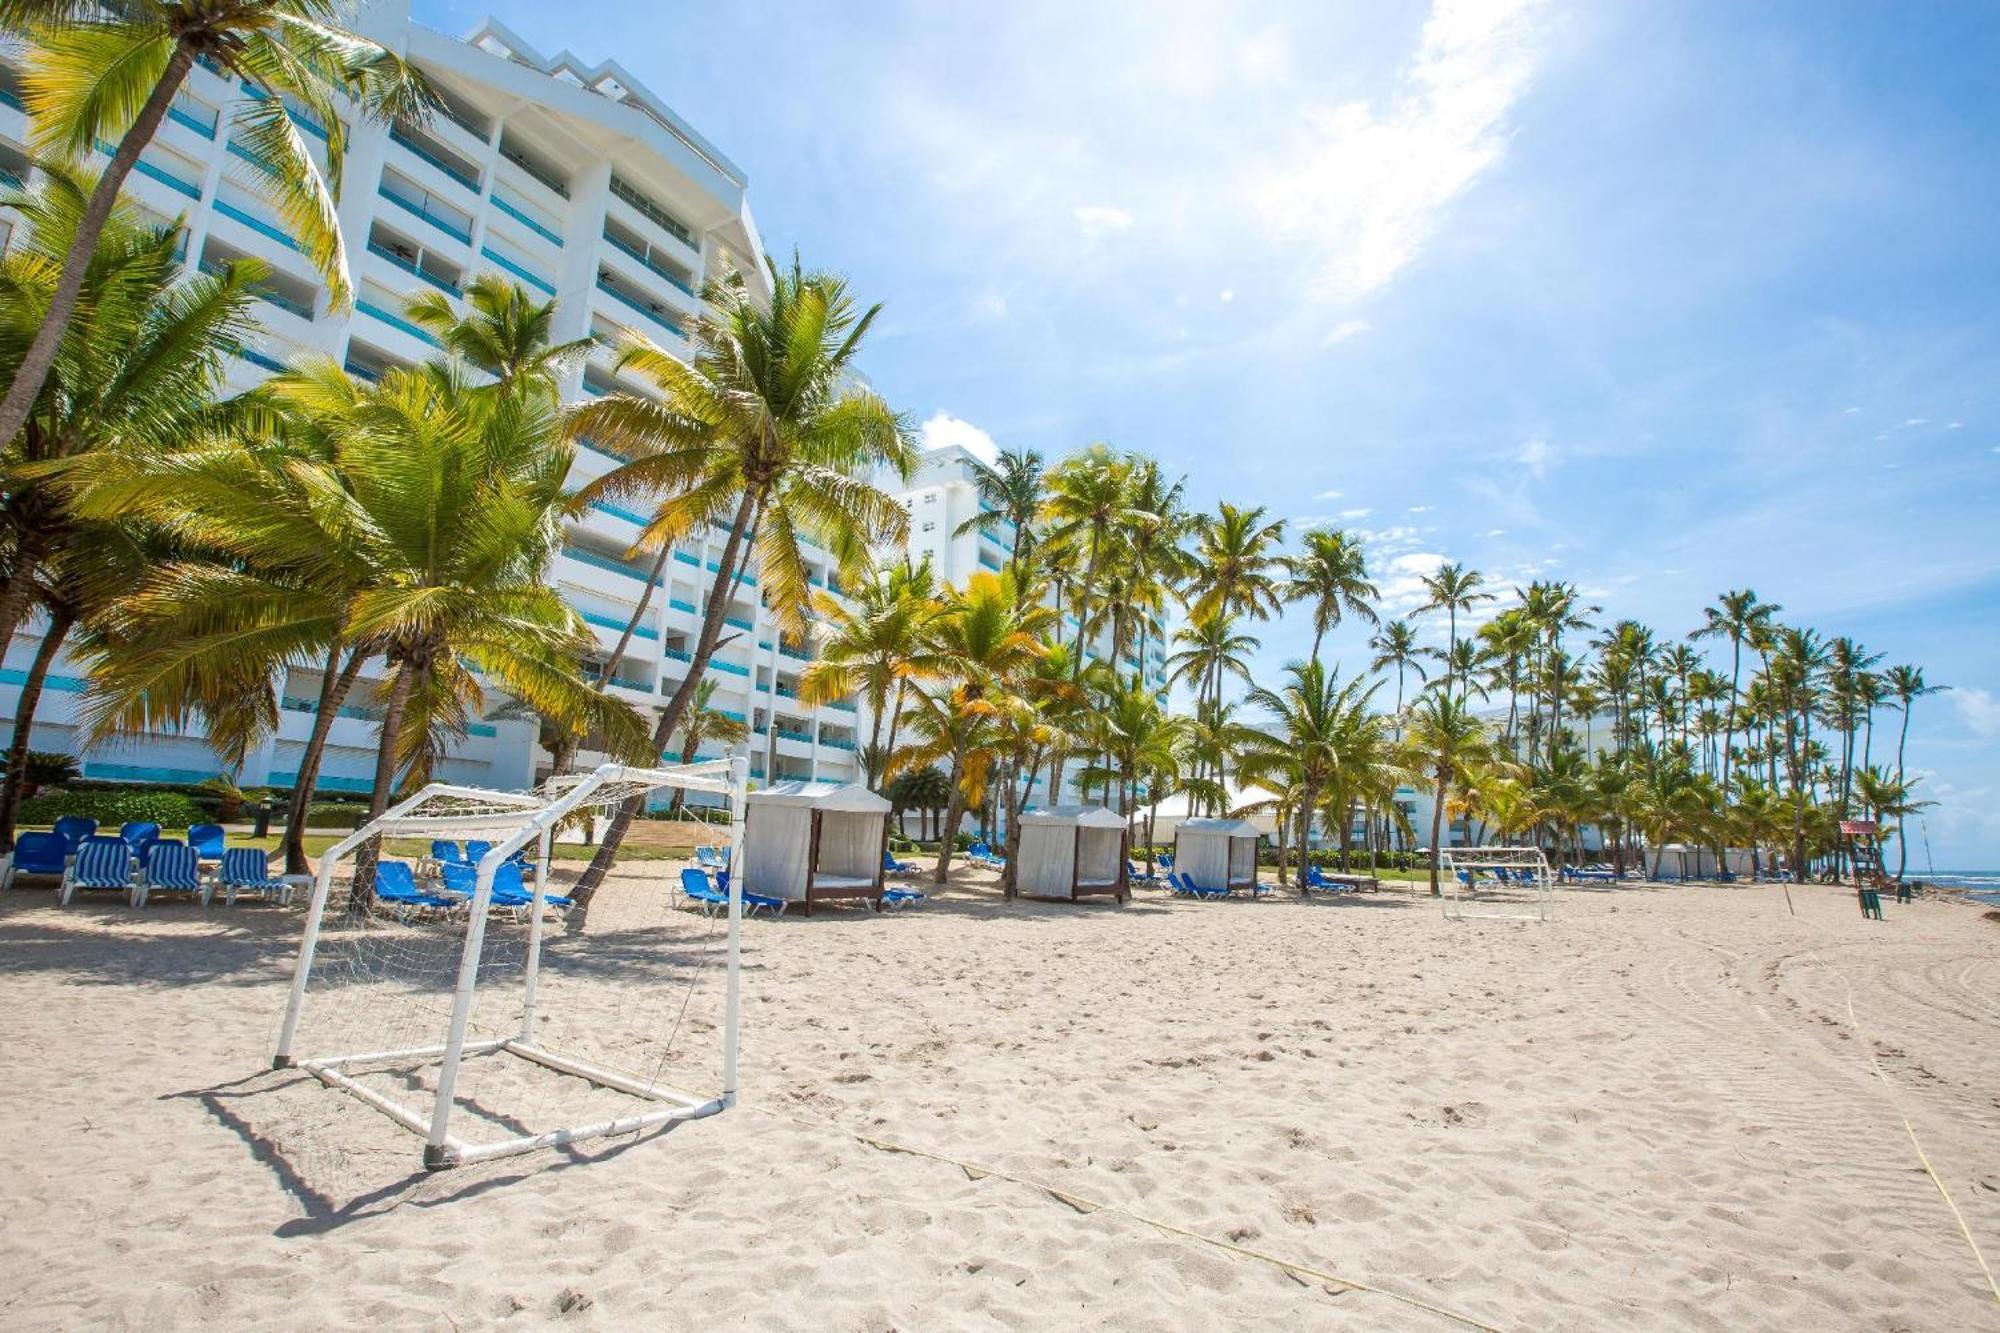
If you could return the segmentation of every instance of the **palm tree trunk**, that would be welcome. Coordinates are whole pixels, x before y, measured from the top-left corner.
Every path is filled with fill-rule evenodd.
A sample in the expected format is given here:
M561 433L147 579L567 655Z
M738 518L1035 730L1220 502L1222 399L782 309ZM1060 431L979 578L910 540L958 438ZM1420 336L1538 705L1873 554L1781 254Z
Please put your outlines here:
M403 719L416 681L416 667L405 660L394 667L396 674L381 727L380 743L370 802L369 819L379 817L388 807L399 767L396 752ZM348 908L349 915L364 916L372 906L376 867L380 856L381 839L378 835L363 842L357 851Z
M950 792L944 821L939 831L939 851L937 864L933 873L933 883L943 886L948 880L951 859L955 850L955 840L957 829L963 818L966 804L963 797L961 764L955 755L951 771Z
M0 589L0 658L4 656L21 624L30 615L36 591L36 580L44 560L52 548L53 516L29 511L45 509L31 500L25 505L19 504L25 497L17 495L13 526L14 546L11 574Z
M607 688L629 647L630 642L647 610L655 587L672 552L672 543L664 543L655 561L634 612L627 622L619 640L599 674L597 689L600 694Z
M178 41L161 76L123 137L88 200L71 241L49 308L28 348L0 405L0 441L12 441L25 423L56 356L62 338L73 317L89 264L117 197L144 147L151 141L194 61L193 49Z
M1299 820L1299 862L1294 883L1303 896L1306 890L1307 870L1311 857L1311 830L1318 792L1316 788L1308 786L1302 792Z
M1447 790L1446 778L1441 771L1435 786L1431 845L1430 890L1433 897L1441 896L1439 873L1442 852L1441 839L1443 819Z
M60 646L74 624L74 615L61 611L53 616L37 650L19 694L4 783L0 788L0 850L13 850L19 803L25 785L33 721L49 670Z
M656 725L651 748L654 753L660 752L678 727L713 654L732 593L738 561L743 557L752 517L761 496L747 489L740 499L721 558L717 577L710 590L701 629L687 672ZM577 929L581 930L592 898L603 880L644 800L635 796L620 805L606 830L597 853L571 893L578 914ZM742 811L731 811L734 818L742 818Z
M342 647L338 643L330 650L322 673L323 677L313 726L296 774L287 813L283 847L286 874L305 874L309 868L304 844L310 806L330 730L365 658L365 650L357 648L350 652L345 667L335 671Z
M1904 758L1911 710L1913 703L1913 698L1903 700L1902 712L1897 751L1897 781L1900 786L1905 780Z

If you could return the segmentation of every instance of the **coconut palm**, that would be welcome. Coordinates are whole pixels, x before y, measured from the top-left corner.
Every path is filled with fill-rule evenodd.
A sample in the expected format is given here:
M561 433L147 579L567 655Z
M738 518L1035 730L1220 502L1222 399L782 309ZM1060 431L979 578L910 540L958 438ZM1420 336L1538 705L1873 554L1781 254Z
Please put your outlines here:
M321 272L337 304L348 299L348 278L335 207L349 134L334 101L343 94L358 116L376 121L427 116L434 98L418 71L387 48L333 25L340 7L331 0L147 0L143 3L104 4L89 0L0 0L0 27L27 38L24 95L35 153L49 160L76 164L108 140L117 140L109 162L89 193L47 305L44 324L14 368L0 411L0 443L11 441L29 415L84 289L85 275L124 183L198 60L244 91L231 110L231 138L244 174L275 207L299 249ZM295 122L288 100L324 132L324 170Z
M699 684L689 707L683 715L680 732L681 737L680 764L692 764L701 746L712 739L729 746L740 743L749 735L747 724L739 717L714 706L713 699L719 684L712 680L704 680ZM670 809L677 813L684 804L685 790L676 788L671 795Z
M1380 620L1372 604L1380 595L1378 587L1368 578L1364 548L1356 538L1342 530L1312 529L1305 534L1301 553L1283 558L1288 578L1284 590L1285 601L1311 604L1314 632L1310 657L1317 661L1325 634L1336 627L1349 615L1376 625Z
M1446 691L1426 693L1413 707L1404 743L1404 765L1427 775L1434 784L1430 840L1431 850L1430 885L1432 896L1440 896L1439 872L1445 812L1455 793L1463 797L1474 774L1497 767L1501 759L1491 733L1463 700Z
M694 352L686 361L642 340L623 347L617 364L652 381L660 400L613 394L575 409L573 428L630 459L584 487L580 499L662 495L640 539L657 549L718 524L726 535L685 676L660 715L655 731L656 751L678 727L719 641L724 618L754 551L761 594L785 633L804 635L811 591L800 537L811 536L833 555L845 580L859 583L871 545L904 539L908 517L902 506L873 483L878 470L907 478L916 456L907 424L851 374L854 360L881 307L858 311L843 279L804 270L796 257L788 270L767 259L771 296L756 298L738 273L710 283L704 293L710 312L694 327ZM586 905L614 858L639 804L636 799L621 805L575 895Z
M1715 605L1705 608L1703 625L1690 633L1690 638L1721 638L1731 646L1731 669L1728 706L1725 716L1722 783L1726 791L1729 783L1730 747L1733 741L1740 691L1742 648L1760 632L1768 630L1782 606L1761 602L1752 589L1727 591L1719 597Z
M1394 666L1397 684L1395 712L1399 719L1403 712L1405 675L1409 671L1414 671L1422 682L1429 679L1423 665L1423 659L1438 657L1436 650L1418 645L1415 631L1407 620L1392 620L1382 626L1380 632L1371 638L1368 645L1374 654L1369 665L1371 672Z
M893 731L887 746L883 744L883 725L899 714L909 687L937 677L943 666L928 647L928 625L939 609L928 562L914 568L906 563L886 564L852 592L847 602L824 594L816 601L821 630L816 658L800 672L798 696L803 706L814 707L858 694L864 698L872 720L869 742L863 753L866 780L872 788L879 787L885 758L894 747Z
M940 679L933 687L912 692L916 710L908 725L916 742L891 758L891 773L947 763L952 787L935 878L942 885L948 878L957 827L966 810L982 805L1002 735L997 716L1011 702L1010 688L1048 652L1041 640L1056 623L1053 610L1022 598L1008 574L974 573L963 590L952 590L927 628L931 651L940 665Z
M1102 563L1121 531L1156 521L1156 516L1135 506L1132 491L1133 457L1119 454L1103 444L1096 444L1063 461L1048 476L1048 494L1041 513L1052 541L1066 544L1081 553L1079 604L1085 593L1095 590ZM1090 617L1084 604L1077 608L1078 629L1075 644L1080 651L1085 643Z
M1907 665L1897 665L1889 668L1883 677L1888 690L1896 700L1901 715L1897 748L1896 777L1899 782L1904 781L1905 767L1905 754L1912 704L1916 699L1948 690L1949 686L1927 684L1921 667Z
M253 259L219 267L215 274L183 275L175 256L183 233L150 225L134 210L121 205L102 221L98 251L82 272L80 317L67 325L23 427L0 450L0 541L7 553L7 576L0 588L0 653L8 646L33 600L46 564L77 538L65 491L49 474L88 453L113 451L136 455L176 448L185 438L220 425L222 415L212 406L222 387L229 355L256 327L251 311L253 287L269 270ZM7 198L26 224L0 264L0 370L20 366L49 326L59 267L76 249L90 183L52 170L34 190Z
M562 376L576 365L596 342L591 336L556 345L551 338L557 302L540 300L525 287L497 273L487 272L476 277L464 287L463 309L441 290L425 289L405 300L404 317L426 330L450 354L493 377L504 390L525 384L554 395Z
M1241 508L1224 501L1215 514L1200 516L1196 522L1195 572L1190 590L1189 614L1198 622L1218 615L1264 621L1279 613L1283 600L1283 558L1277 550L1284 537L1284 520L1266 520L1264 507Z
M1915 783L1904 781L1900 776L1892 777L1875 767L1865 767L1855 773L1855 793L1872 819L1894 821L1893 827L1882 830L1883 837L1893 833L1898 842L1898 863L1894 878L1900 882L1906 873L1908 842L1903 823L1911 816L1936 805L1933 801L1915 799L1912 793Z
M1296 882L1302 893L1306 883L1306 858L1314 815L1318 813L1320 796L1337 781L1343 760L1343 746L1358 718L1363 718L1373 689L1358 679L1343 684L1318 661L1288 664L1284 670L1287 683L1277 690L1257 686L1246 695L1247 702L1266 711L1269 729L1263 744L1245 758L1244 776L1252 782L1297 792L1298 844L1302 853Z
M1420 577L1427 598L1417 609L1418 614L1441 610L1449 616L1449 641L1445 660L1447 664L1447 690L1454 682L1454 676L1450 665L1456 653L1457 641L1456 616L1462 611L1469 612L1480 603L1493 600L1494 594L1483 591L1484 576L1456 562L1446 562L1431 574Z
M1013 534L1008 569L1019 584L1023 578L1023 567L1034 557L1035 523L1045 500L1045 460L1039 452L1002 450L992 466L973 459L972 481L981 503L980 510L953 530L956 537L976 532L992 537L1011 527Z

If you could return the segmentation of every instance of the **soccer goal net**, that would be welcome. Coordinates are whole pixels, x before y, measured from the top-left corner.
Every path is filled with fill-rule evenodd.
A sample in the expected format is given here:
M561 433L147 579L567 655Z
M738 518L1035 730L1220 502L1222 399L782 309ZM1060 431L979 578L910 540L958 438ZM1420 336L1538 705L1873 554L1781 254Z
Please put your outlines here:
M1541 848L1533 846L1486 846L1446 849L1441 852L1440 879L1442 884L1444 916L1451 920L1485 919L1547 922L1554 920L1553 875Z
M434 1169L642 1131L714 1114L734 1104L736 1089L741 884L731 876L726 910L705 915L676 906L677 864L628 856L595 892L581 932L565 919L571 903L550 871L556 838L629 800L668 790L717 794L729 805L732 864L740 847L746 763L741 758L654 770L612 765L552 779L537 791L508 793L433 783L329 848L318 865L273 1065L301 1069L424 1138L424 1164ZM381 838L375 893L354 893L353 857L372 839Z

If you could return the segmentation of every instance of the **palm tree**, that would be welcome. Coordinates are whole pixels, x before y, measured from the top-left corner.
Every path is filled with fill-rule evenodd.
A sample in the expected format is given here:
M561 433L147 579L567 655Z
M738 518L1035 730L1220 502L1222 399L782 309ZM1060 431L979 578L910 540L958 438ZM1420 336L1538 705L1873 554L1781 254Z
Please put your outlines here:
M815 537L834 557L848 582L859 582L871 545L904 539L908 514L871 479L879 468L906 479L916 456L906 423L851 375L853 362L881 307L858 312L842 278L803 269L796 257L787 271L767 259L772 294L767 302L754 297L739 274L709 284L703 293L711 311L694 329L695 352L687 362L643 341L624 347L617 365L649 377L661 400L613 394L575 410L572 426L631 459L582 488L582 500L634 495L663 496L640 538L648 545L668 545L716 522L727 535L686 672L655 726L655 753L675 731L717 646L725 616L754 549L761 592L785 632L803 634L809 603L808 567L799 547L801 533ZM586 905L611 864L639 805L636 799L621 806L574 895Z
M1022 598L1009 575L975 572L963 590L952 590L928 627L931 649L942 669L937 686L915 692L916 711L909 724L918 741L892 758L893 772L948 763L952 787L935 879L941 885L948 878L957 827L965 812L982 804L1000 739L995 718L1011 699L1011 689L1048 652L1040 640L1056 622L1053 610Z
M1906 873L1908 841L1904 831L1904 821L1923 809L1935 807L1935 801L1913 799L1914 783L1907 783L1899 776L1892 779L1878 768L1866 767L1855 773L1855 788L1864 808L1876 820L1895 820L1893 829L1883 829L1883 834L1894 833L1898 843L1898 864L1894 879L1900 882Z
M713 705L713 698L719 684L712 680L703 680L697 688L690 706L684 714L681 726L682 745L679 758L681 765L692 764L701 746L710 739L729 745L738 744L748 737L748 728L744 720ZM675 788L670 801L670 810L677 813L684 806L685 790Z
M43 325L14 369L0 412L0 444L11 440L27 419L84 289L85 275L123 185L197 60L246 91L232 111L232 141L256 186L271 200L300 250L322 273L337 304L347 300L348 280L335 206L349 134L334 100L344 94L359 115L373 121L425 117L435 101L423 78L393 51L331 24L338 7L330 0L163 0L107 5L91 0L0 0L0 28L26 35L28 46L24 93L36 154L55 161L79 162L106 140L118 140L107 167L88 195L47 306ZM294 123L287 98L324 130L324 171Z
M1359 541L1343 530L1313 529L1305 534L1303 551L1283 559L1289 577L1283 593L1288 602L1309 602L1312 606L1314 633L1310 659L1318 660L1324 635L1340 624L1347 614L1377 625L1380 620L1372 604L1380 595L1378 587L1368 578L1364 551Z
M1264 507L1241 508L1224 501L1214 515L1202 515L1196 523L1196 563L1189 613L1198 622L1218 615L1265 620L1280 612L1283 595L1279 576L1284 572L1283 558L1277 550L1284 537L1284 520L1266 521Z
M1901 716L1897 753L1896 781L1903 782L1905 773L1905 752L1912 704L1918 698L1946 691L1949 686L1927 684L1921 668L1909 665L1895 665L1884 674L1884 680L1889 691L1896 699Z
M1395 668L1397 685L1395 711L1400 720L1403 712L1405 672L1414 670L1421 681L1429 680L1421 659L1438 656L1436 650L1419 646L1412 626L1406 620L1393 620L1383 625L1379 633L1371 638L1368 645L1375 654L1370 661L1370 671L1379 671L1391 666Z
M1731 669L1728 706L1725 716L1721 782L1726 791L1729 785L1730 748L1733 742L1740 690L1742 648L1761 631L1768 631L1781 607L1776 604L1760 602L1753 589L1727 591L1718 598L1716 605L1704 608L1704 624L1689 634L1690 639L1723 638L1731 645Z
M1155 521L1155 516L1134 506L1132 494L1132 457L1114 453L1107 445L1097 444L1062 462L1049 476L1043 514L1052 540L1082 548L1081 591L1096 588L1100 564L1119 531ZM1076 646L1082 651L1090 617L1079 604Z
M523 384L554 395L561 379L596 343L591 336L556 345L551 340L557 302L537 300L525 287L495 272L482 273L465 286L462 311L446 293L427 288L405 300L404 317L426 330L450 354L494 377L504 390Z
M1455 656L1457 643L1456 616L1461 611L1469 612L1479 603L1493 600L1493 594L1481 590L1485 580L1482 575L1456 562L1447 562L1430 575L1422 576L1421 581L1427 595L1426 600L1417 609L1418 614L1444 609L1449 615L1449 645L1446 660L1448 667L1446 679L1448 690L1454 678L1449 665Z
M182 235L178 227L156 228L122 205L103 220L99 251L85 269L79 291L82 318L65 329L25 423L0 447L0 542L8 550L8 574L0 589L0 653L4 653L31 604L45 563L76 539L64 488L48 474L88 453L115 450L134 455L177 448L184 439L221 423L214 405L231 350L253 331L252 288L269 270L253 259L222 266L215 274L183 277L175 253ZM87 183L53 170L34 191L7 199L27 225L0 265L0 368L19 367L48 327L57 269L74 250L88 192Z
M883 745L883 725L899 714L909 687L937 677L943 666L927 646L928 623L939 611L928 562L915 568L903 563L885 565L853 592L848 603L823 594L815 601L823 632L815 659L800 672L798 696L803 706L815 707L860 693L865 698L871 718L870 739L863 756L866 779L871 788L879 787L895 736Z
M1250 691L1246 700L1267 712L1270 726L1267 743L1246 760L1245 776L1255 782L1274 775L1283 788L1296 790L1301 857L1296 884L1304 893L1310 834L1320 795L1337 780L1343 760L1342 742L1357 717L1364 715L1372 689L1357 679L1344 685L1318 661L1290 664L1284 669L1288 682L1279 691L1257 686Z
M1440 896L1439 876L1444 814L1454 791L1465 792L1474 773L1497 766L1499 757L1488 729L1463 700L1446 691L1426 694L1413 708L1408 733L1404 743L1407 767L1428 774L1434 782L1431 845L1430 885L1432 896Z
M1045 460L1039 452L1002 450L991 467L974 459L972 480L981 504L980 511L954 529L955 537L977 532L991 536L1010 526L1014 533L1008 567L1018 584L1023 580L1023 566L1034 559L1035 522L1045 500Z

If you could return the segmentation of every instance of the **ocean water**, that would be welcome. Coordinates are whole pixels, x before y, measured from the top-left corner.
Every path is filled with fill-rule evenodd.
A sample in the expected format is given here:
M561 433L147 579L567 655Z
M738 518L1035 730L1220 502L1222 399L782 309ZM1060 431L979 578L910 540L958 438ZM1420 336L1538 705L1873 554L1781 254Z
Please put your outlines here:
M2000 905L2000 871L1939 871L1921 874L1921 878L1943 887L1963 888L1969 891L1969 896L1980 901ZM1914 870L1910 873L1912 878L1920 877Z

